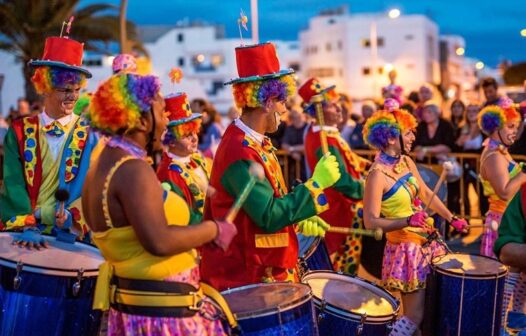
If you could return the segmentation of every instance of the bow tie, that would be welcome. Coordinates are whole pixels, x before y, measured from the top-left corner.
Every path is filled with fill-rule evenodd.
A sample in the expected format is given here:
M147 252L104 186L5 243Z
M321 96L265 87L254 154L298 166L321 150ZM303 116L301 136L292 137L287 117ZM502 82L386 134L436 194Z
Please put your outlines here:
M271 141L268 137L265 137L262 142L262 147L265 151L269 152L273 152L277 150L276 149L273 145Z
M65 127L57 121L53 121L52 123L43 127L43 129L47 134L51 136L60 137L64 135L65 133Z

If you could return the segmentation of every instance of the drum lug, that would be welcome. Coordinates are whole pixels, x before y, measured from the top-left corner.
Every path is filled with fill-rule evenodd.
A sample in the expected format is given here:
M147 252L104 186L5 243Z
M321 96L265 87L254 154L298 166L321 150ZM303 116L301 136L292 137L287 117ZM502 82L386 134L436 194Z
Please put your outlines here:
M365 313L361 315L361 317L360 324L357 326L356 331L356 336L359 336L363 334L364 325L366 321L367 315L366 313Z
M20 261L18 261L16 267L16 274L13 280L13 286L14 290L18 290L21 284L22 279L20 275L21 272L23 268L23 263Z
M300 257L300 259L298 265L299 273L300 271L300 276L303 276L308 270L308 268L306 260L304 257Z
M320 307L320 311L317 318L317 323L320 323L326 316L326 314L324 313L326 305L327 304L325 300L322 300L321 303Z
M81 288L81 283L84 271L81 267L78 271L77 276L77 280L73 285L72 289L73 293L73 296L77 297L79 293Z

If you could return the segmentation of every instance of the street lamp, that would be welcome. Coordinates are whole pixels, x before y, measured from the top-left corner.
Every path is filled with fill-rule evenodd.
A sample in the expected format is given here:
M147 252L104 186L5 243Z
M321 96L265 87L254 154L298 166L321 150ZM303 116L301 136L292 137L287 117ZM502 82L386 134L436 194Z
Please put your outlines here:
M520 32L520 33L522 37L526 37L526 27L524 30L523 28Z
M376 75L377 70L378 48L377 42L378 38L377 29L376 16L374 16L370 26L370 37L371 59L371 63L372 69L371 68L372 79L372 83L373 91L372 98L376 97L377 91L377 73ZM401 13L400 10L395 8L396 9L391 9L388 13L388 18L395 19L399 17Z
M476 61L475 68L478 70L482 70L485 66L485 65L482 61L478 61L477 63Z

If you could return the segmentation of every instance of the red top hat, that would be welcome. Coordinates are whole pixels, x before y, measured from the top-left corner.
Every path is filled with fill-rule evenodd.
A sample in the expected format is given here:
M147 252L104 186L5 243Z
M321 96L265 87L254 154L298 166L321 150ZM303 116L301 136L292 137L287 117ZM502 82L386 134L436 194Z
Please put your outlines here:
M69 38L61 37L48 37L45 42L44 52L41 60L30 60L29 65L34 67L41 66L49 66L62 68L81 72L85 74L87 78L91 78L92 76L88 70L81 68L83 53L83 44Z
M310 78L299 88L298 92L301 97L305 103L310 105L312 97L316 95L322 95L334 89L335 85L324 88L317 78Z
M188 99L186 93L180 92L173 94L169 95L165 98L166 110L169 114L168 118L169 120L168 126L174 126L189 122L196 119L201 117L201 115L196 113L192 113Z
M239 78L227 82L224 84L231 84L276 78L293 73L293 69L280 70L280 66L276 51L274 44L268 42L265 43L254 45L238 47L235 49L236 55L236 61Z

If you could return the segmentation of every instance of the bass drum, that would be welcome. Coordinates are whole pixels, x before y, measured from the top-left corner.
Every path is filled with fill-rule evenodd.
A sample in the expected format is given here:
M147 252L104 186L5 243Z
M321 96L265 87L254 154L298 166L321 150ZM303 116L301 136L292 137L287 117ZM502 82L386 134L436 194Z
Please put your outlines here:
M383 255L386 242L385 234L381 241L377 241L372 237L362 236L362 247L361 264L367 272L379 279L381 279ZM417 168L423 180L432 191L439 179L439 175L426 165L417 164ZM443 183L438 191L437 196L442 202L446 202L447 198L447 183ZM434 216L435 222L437 227L440 227L441 218L437 216Z

